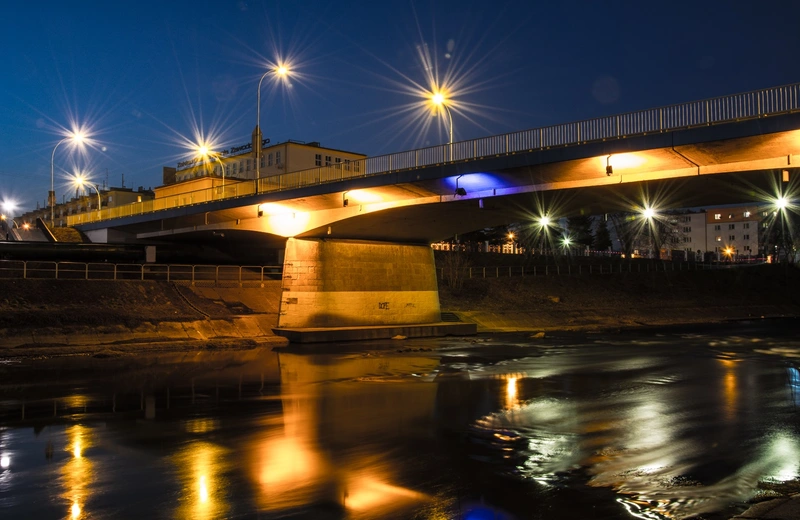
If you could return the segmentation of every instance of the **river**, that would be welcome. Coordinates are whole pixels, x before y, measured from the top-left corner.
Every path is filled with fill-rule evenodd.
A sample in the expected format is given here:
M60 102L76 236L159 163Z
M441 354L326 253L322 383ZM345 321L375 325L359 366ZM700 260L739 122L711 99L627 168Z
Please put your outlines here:
M795 319L618 333L560 333L538 338L522 333L268 349L204 351L109 357L75 357L3 362L0 369L0 518L355 519L653 519L678 518L727 519L749 507L747 501L800 490L800 342Z

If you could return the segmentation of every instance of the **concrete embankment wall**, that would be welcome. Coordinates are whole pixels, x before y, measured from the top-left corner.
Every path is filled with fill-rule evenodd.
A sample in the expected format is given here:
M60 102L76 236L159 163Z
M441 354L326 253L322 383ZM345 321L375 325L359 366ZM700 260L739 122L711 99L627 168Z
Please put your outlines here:
M165 282L134 282L47 280L2 280L0 284L0 354L33 349L38 353L56 352L61 347L96 349L100 345L114 346L175 343L224 345L248 340L260 343L286 344L286 340L273 334L272 329L277 325L281 288L281 280L273 280L256 287L222 287L180 286Z
M479 332L623 328L696 323L713 323L731 320L800 316L800 269L790 265L762 265L703 271L629 272L606 274L559 276L522 276L488 279L466 279L458 290L441 283L440 292L442 311L456 313L462 320L477 323Z
M187 287L164 282L126 282L63 280L0 280L0 356L64 354L98 351L104 344L134 350L146 346L185 342L189 345L222 346L250 342L285 344L286 340L273 334L272 329L278 326L281 298L286 296L281 280L271 280L255 287ZM705 323L748 318L800 316L800 270L792 266L764 266L701 272L620 273L605 275L514 277L510 278L467 280L457 291L440 282L441 311L457 314L464 322L477 323L479 331L543 330L630 327L686 323Z

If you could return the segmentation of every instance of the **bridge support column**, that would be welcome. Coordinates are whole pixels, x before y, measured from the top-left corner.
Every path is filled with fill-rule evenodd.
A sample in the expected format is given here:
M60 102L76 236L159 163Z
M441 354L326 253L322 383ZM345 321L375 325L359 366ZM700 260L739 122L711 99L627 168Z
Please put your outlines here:
M346 327L418 324L440 322L441 318L433 250L428 246L351 240L311 239L290 238L287 242L284 261L282 296L278 328Z

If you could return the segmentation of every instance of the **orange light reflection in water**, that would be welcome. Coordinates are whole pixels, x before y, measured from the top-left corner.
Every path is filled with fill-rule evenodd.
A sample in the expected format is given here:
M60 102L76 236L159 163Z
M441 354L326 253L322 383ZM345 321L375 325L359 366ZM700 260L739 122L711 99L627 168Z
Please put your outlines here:
M179 519L208 520L224 517L229 508L225 492L225 482L221 480L220 475L224 474L225 468L226 450L214 444L203 441L189 443L175 456L174 461L177 468L177 474L182 484L181 495L174 517Z
M85 516L85 505L90 493L90 487L95 479L93 464L85 455L85 450L91 446L91 429L78 425L67 427L66 434L69 441L66 450L73 456L61 467L61 481L63 489L61 496L69 505L68 518L76 520Z
M348 518L379 518L428 499L425 495L393 484L396 469L383 455L370 449L369 435L375 431L385 431L384 421L395 423L413 420L419 413L430 414L435 396L435 386L420 385L422 401L419 409L399 411L386 404L394 398L395 386L377 384L366 396L347 383L321 388L318 381L349 380L388 371L417 372L429 363L418 359L390 360L355 359L331 365L318 366L308 357L281 354L280 358L282 382L283 424L264 433L246 452L251 459L248 463L259 509L266 511L277 511L303 507L315 503L337 503L348 510ZM363 437L367 442L355 445L346 456L334 460L319 439L320 431L324 431L328 442L337 442L337 437L352 439ZM363 417L372 417L372 422L363 423Z

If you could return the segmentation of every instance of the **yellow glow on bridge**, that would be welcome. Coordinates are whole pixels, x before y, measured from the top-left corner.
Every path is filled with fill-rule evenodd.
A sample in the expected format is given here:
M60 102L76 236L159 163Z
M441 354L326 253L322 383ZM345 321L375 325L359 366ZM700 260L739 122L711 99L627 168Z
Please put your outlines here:
M356 203L361 204L365 204L372 203L381 202L385 200L381 194L374 190L352 190L347 192L346 193L346 197Z
M620 154L612 154L610 157L606 156L598 157L598 171L604 171L607 163L613 167L614 171L635 168L641 166L647 162L646 158L643 154L633 153L624 153Z

